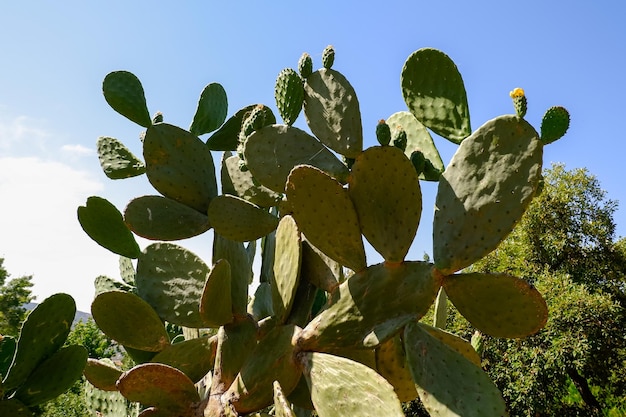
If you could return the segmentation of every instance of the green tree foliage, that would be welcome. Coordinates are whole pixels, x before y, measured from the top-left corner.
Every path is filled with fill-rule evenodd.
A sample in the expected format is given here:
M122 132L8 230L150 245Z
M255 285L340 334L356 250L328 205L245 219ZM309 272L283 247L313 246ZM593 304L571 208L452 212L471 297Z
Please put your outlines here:
M0 335L18 336L21 323L25 320L26 312L24 305L32 301L34 297L31 292L32 282L32 276L24 276L10 279L9 274L3 265L4 259L0 257Z
M476 271L507 272L533 282L547 300L550 314L546 327L537 334L522 340L493 339L485 336L483 364L503 393L513 416L594 415L614 407L626 407L626 402L618 400L626 397L626 340L623 330L626 326L626 244L623 239L615 242L615 224L613 218L618 203L607 198L597 179L584 169L566 170L563 165L555 165L544 172L545 181L542 193L536 197L518 226L496 251L470 268ZM454 311L447 322L456 330L469 338L475 330ZM579 393L580 402L567 401L568 389L573 385Z

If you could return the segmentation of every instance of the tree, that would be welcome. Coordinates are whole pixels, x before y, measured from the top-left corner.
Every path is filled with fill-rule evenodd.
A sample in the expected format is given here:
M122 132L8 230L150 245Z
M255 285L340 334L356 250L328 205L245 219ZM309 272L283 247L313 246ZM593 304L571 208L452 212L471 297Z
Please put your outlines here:
M24 276L11 279L9 274L3 265L4 259L0 257L0 335L18 336L20 325L24 320L27 312L24 305L32 301L34 298L31 292L32 282L32 276Z
M485 337L484 366L503 393L512 415L534 416L545 415L590 415L610 406L615 399L623 398L626 393L624 366L626 359L626 340L622 334L626 324L626 253L624 240L615 241L615 224L612 218L618 203L607 198L597 179L584 169L566 170L563 165L555 165L546 171L543 192L537 196L516 228L497 250L469 269L484 272L504 272L524 278L534 283L546 299L551 314L546 327L537 334L522 340L503 340ZM457 315L451 318L451 325L468 337L475 331ZM567 403L564 399L572 382L584 402L583 406Z

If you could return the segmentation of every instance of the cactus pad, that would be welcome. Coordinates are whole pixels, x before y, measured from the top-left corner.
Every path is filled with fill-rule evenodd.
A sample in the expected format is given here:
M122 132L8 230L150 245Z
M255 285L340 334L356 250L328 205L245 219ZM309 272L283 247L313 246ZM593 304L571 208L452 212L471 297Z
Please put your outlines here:
M570 120L569 112L563 107L559 106L555 106L548 109L542 118L541 129L541 139L544 144L552 143L562 137L568 131Z
M365 253L360 230L357 213L346 191L341 184L320 170L310 166L303 165L291 170L286 187L287 198L292 207L294 217L300 230L311 243L331 258L355 271L360 271L366 267Z
M445 54L435 49L424 48L414 52L408 57L402 70L401 82L404 99L411 113L423 124L439 135L455 143L459 143L471 133L469 114L466 92L462 78L454 62Z
M313 71L313 64L311 56L307 53L303 53L300 58L298 62L298 71L301 77L305 80Z
M124 282L118 281L106 276L99 276L94 279L95 294L96 296L101 293L111 291L134 292L134 287L129 285Z
M284 322L288 315L294 302L295 296L299 281L299 275L302 256L301 241L301 237L294 219L288 215L282 218L276 232L276 245L274 263L274 279L271 286L273 311L279 323Z
M216 131L207 139L206 145L210 150L219 151L235 151L239 143L239 136L241 129L244 120L256 106L256 104L249 105L239 110L232 116Z
M278 219L267 211L245 200L235 196L229 195L222 195L212 199L208 212L209 220L217 233L229 239L242 242L253 241L266 235L278 227Z
M288 401L284 393L279 381L274 381L273 385L274 395L274 401L275 417L296 417L293 410L292 411L291 405Z
M348 191L358 215L362 233L374 248L389 262L399 262L403 261L415 237L419 223L422 207L422 200L418 176L410 160L396 147L384 146L369 148L358 156L353 166Z
M208 275L203 291L199 308L200 315L206 327L212 327L216 328L233 320L231 290L231 267L228 261L222 259L215 264Z
M6 400L0 400L0 415L4 416L19 417L33 417L33 414L28 407L17 399L13 398Z
M494 337L521 338L528 336L537 332L546 324L548 313L546 302L538 291L524 280L504 274L491 274L474 273L470 274L460 274L447 277L444 281L444 287L450 299L458 310L473 326L481 331Z
M203 337L187 340L171 345L153 357L150 362L160 363L174 367L183 372L194 382L198 382L212 369L216 354L217 336Z
M147 106L143 88L139 79L133 74L127 71L117 71L107 74L103 82L102 88L105 99L110 106L117 112L121 114L130 120L144 127L149 127L152 122Z
M83 229L96 243L117 254L131 258L138 258L140 251L139 247L134 237L126 224L124 223L122 215L113 204L103 198L93 196L88 198L85 206L80 206L77 211L78 219Z
M248 286L252 281L253 272L252 271L252 263L249 258L243 243L230 240L215 232L213 244L213 262L216 263L221 259L227 260L231 267L231 286L232 308L233 314L243 316L247 315L248 291Z
M254 204L261 207L267 207L276 206L280 199L280 194L258 183L249 171L243 172L239 169L241 159L236 155L224 159L222 165L221 178L224 185L224 180L228 180L233 194ZM223 185L223 193L227 195L226 187Z
M524 120L512 115L498 117L487 122L466 139L457 150L440 180L436 202L433 230L433 246L435 265L446 275L467 267L493 250L510 232L521 217L534 195L541 174L543 147L535 130Z
M460 337L454 334L432 326L427 325L423 323L419 323L420 327L428 332L432 336L444 343L449 347L462 355L476 366L481 367L481 359L476 350L472 347L471 343Z
M382 376L393 386L397 395L402 402L412 401L418 396L407 361L403 343L400 333L396 335L383 343L375 350L376 366L376 370Z
M307 241L302 241L302 253L301 276L307 279L317 287L324 291L331 293L339 286L339 281L342 277L341 265L333 260L313 246Z
M114 138L102 136L97 139L97 151L101 167L107 177L113 180L134 177L145 173L145 164L134 155L130 151L122 142Z
M184 239L199 235L210 229L209 219L206 215L167 197L155 196L144 196L133 199L124 210L124 219L129 228L136 234L147 239L168 241Z
M227 115L227 96L223 87L218 83L209 83L203 90L200 96L195 115L189 129L192 134L197 136L214 131L224 123Z
M274 94L278 110L285 124L290 125L294 123L301 111L304 99L304 92L303 81L296 71L290 68L286 68L281 71L278 76L276 81Z
M11 336L7 336L3 335L0 339L0 375L6 376L16 351L17 346L17 342L15 338ZM0 382L0 389L2 388L2 384Z
M247 139L244 152L247 165L255 179L268 188L279 193L283 192L289 172L297 165L304 164L315 166L342 182L346 180L348 171L343 163L316 139L307 133L297 128L283 125L273 125L253 133Z
M117 368L111 360L107 358L103 359L98 359L88 358L83 373L88 382L97 388L104 391L117 391L116 383L123 372Z

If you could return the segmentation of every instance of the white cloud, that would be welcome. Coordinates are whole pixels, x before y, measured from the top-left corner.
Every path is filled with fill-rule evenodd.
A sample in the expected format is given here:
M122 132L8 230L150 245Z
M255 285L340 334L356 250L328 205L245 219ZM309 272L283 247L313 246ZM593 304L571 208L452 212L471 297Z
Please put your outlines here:
M72 155L81 157L84 156L90 156L95 154L94 150L79 144L66 144L61 147L61 150Z
M45 141L52 135L47 131L37 126L38 122L26 116L18 116L9 121L5 120L0 120L0 151L6 151L19 144L28 144L31 148L34 144L36 148L43 149Z

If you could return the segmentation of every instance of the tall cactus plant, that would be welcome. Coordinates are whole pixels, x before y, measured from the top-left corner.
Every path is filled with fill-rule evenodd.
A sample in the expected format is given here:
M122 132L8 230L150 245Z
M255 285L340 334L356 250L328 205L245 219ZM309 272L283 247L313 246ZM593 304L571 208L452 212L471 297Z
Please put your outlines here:
M105 98L117 112L144 127L143 161L114 138L100 139L98 149L102 168L112 180L145 173L158 194L136 197L122 212L102 198L92 197L78 211L79 221L89 236L104 247L123 256L122 281L100 276L92 310L94 319L107 335L124 346L138 365L125 372L91 359L85 372L90 382L100 389L115 391L143 406L140 416L221 416L266 415L260 411L273 404L275 416L308 415L313 408L321 416L402 416L401 402L419 397L432 416L506 416L503 397L480 367L480 360L470 342L420 321L441 291L479 331L497 337L521 338L540 330L547 320L547 304L533 286L518 278L501 274L466 274L462 270L494 250L519 220L537 190L541 177L543 146L564 135L569 118L562 108L550 109L540 135L520 114L496 117L472 132L464 83L455 63L438 49L420 49L409 56L401 73L401 87L408 109L391 115L375 129L381 145L363 149L363 134L357 93L343 74L333 68L335 51L331 46L324 51L323 68L313 72L310 55L303 55L297 69L283 69L276 82L276 104L285 124L278 124L267 106L249 105L226 118L227 97L218 83L205 87L189 131L150 117L141 84L135 75L122 71L109 74L102 85ZM420 180L439 181L433 228L434 262L406 260L423 215ZM201 234L213 230L213 259L208 263L172 241ZM460 145L445 171L429 130ZM206 335L182 341L169 341L164 322L202 330ZM368 266L363 236L385 261ZM221 184L217 184L213 159L214 151L225 151L221 159ZM139 251L134 234L157 241ZM301 111L312 134L293 126ZM260 262L260 276L254 278L253 263Z

